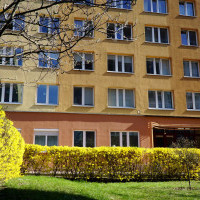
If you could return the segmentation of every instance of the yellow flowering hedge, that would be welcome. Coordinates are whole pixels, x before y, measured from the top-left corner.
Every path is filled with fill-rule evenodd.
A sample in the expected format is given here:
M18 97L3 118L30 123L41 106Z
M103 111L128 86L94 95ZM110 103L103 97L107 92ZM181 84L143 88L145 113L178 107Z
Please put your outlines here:
M23 155L25 147L25 144L23 139L21 135L15 127L14 127L12 122L6 118L5 112L3 111L1 107L0 108L0 181L5 181L11 178L12 178L20 176L20 168L23 161Z
M129 147L101 147L91 148L69 147L50 147L27 144L24 156L24 161L22 167L22 173L45 174L56 176L60 176L73 179L101 179L126 181L133 180L157 180L186 179L187 177L186 165L177 153L177 151L182 151L182 149L158 148L149 149ZM196 160L190 162L190 170L192 178L198 178L198 174L200 171L200 162ZM200 158L200 149L189 149L190 152Z

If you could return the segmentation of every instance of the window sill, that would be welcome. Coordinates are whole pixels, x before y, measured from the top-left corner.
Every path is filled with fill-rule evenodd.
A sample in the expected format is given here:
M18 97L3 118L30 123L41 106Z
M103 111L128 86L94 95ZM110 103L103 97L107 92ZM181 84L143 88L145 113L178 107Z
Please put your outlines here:
M23 66L18 65L10 65L0 64L0 66L7 67L14 67L19 68Z
M170 109L164 108L147 108L150 110L156 110L169 111L174 111L176 109L172 108Z
M92 70L81 69L77 69L73 68L74 71L81 71L90 72L94 72L94 69Z
M107 108L120 109L137 109L134 107L118 107L112 106L108 106Z
M0 102L0 104L4 104L5 106L5 104L12 105L22 105L22 103L18 103L14 102L15 103L5 102Z
M107 71L107 73L121 74L126 74L133 75L135 73L133 72L121 72L111 71Z
M170 43L159 43L155 42L145 41L146 44L161 45L166 46L170 45Z
M94 3L87 4L85 3L86 4L82 3L75 2L74 5L79 6L91 6L91 7L95 6Z
M82 36L74 35L75 38L79 38L91 40L94 39L94 36L90 37L91 36Z
M90 106L88 105L77 105L73 104L74 107L81 107L90 108L94 107L94 105Z
M200 79L200 75L199 77L195 77L185 76L182 78L187 79Z
M148 76L152 76L159 77L168 78L172 77L172 75L168 75L154 74L147 74L149 73L145 74Z
M196 45L185 45L181 44L180 47L185 48L198 48L200 46Z
M124 40L111 38L106 38L107 40L119 42L118 41L130 42L133 42L133 38L129 40Z
M183 15L179 14L178 17L189 18L197 18L197 16L193 16Z
M200 109L187 109L187 111L200 112Z
M60 104L47 104L37 103L34 105L41 106L58 106Z
M170 13L163 13L155 12L147 11L143 11L144 13L149 14L162 15L168 15Z
M132 11L134 9L130 8L131 9L125 8L120 8L108 6L106 7L112 10L116 10L125 11Z
M61 68L57 67L47 67L39 66L40 65L36 66L40 69L48 69L46 70L52 69L57 70Z

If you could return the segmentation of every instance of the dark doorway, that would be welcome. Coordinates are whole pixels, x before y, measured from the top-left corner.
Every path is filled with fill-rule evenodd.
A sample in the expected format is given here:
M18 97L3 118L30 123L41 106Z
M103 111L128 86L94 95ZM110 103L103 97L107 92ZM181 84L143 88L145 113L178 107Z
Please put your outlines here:
M185 137L196 142L198 148L200 148L200 129L195 129L191 130L187 128L187 129L182 128L180 129L167 129L153 128L153 135L154 143L154 147L170 147L172 144L172 142L176 142L176 140L180 137Z

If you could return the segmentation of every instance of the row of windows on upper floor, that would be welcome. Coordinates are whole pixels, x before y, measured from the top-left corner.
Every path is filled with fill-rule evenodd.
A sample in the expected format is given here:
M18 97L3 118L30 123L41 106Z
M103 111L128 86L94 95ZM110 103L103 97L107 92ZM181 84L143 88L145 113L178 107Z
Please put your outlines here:
M134 89L118 89L108 88L108 108L124 108L135 109L135 93ZM153 109L172 110L174 109L174 100L172 91L159 91L149 90L148 95L149 109ZM2 83L0 86L0 102L4 104L21 104L23 97L23 85L15 83ZM59 90L57 85L37 85L37 92L36 105L58 105ZM94 87L85 87L73 86L73 106L79 106L94 107ZM186 100L187 110L200 110L200 92L186 92Z
M133 60L133 56L117 55L111 55L107 54L107 72L124 73L134 73ZM171 69L171 63L169 58L158 58L146 57L146 70L148 75L153 75L172 76ZM21 48L3 47L0 50L0 65L15 66L22 66L23 62L22 57L23 50ZM94 71L94 54L90 53L76 52L74 55L74 70ZM183 60L183 65L184 77L196 78L200 77L199 60ZM49 67L58 66L58 54L54 53L39 54L39 67Z
M133 26L129 24L111 23L107 23L107 39L125 40L129 41L133 39L132 27ZM168 28L160 27L154 27L146 26L145 29L145 41L148 42L156 43L169 44L169 32ZM74 36L83 37L94 37L94 28L93 23L92 21L76 20L74 22ZM42 33L51 33L51 34L59 32L59 18L40 17L40 21L39 26L40 24L39 32ZM197 35L197 31L193 30L189 30L183 29L181 31L181 44L187 46L198 46ZM18 16L18 18L14 20L13 21L8 28L8 29L15 30L20 30L24 29L24 17L22 16ZM0 24L0 29L3 25L3 24L2 21ZM0 16L0 22L1 18Z
M144 0L144 11L148 12L157 13L161 13L166 14L167 12L167 0ZM179 14L185 16L195 16L195 5L194 1L188 0L180 0L178 1L179 5ZM131 9L132 5L131 7L132 1L130 0L107 0L107 5L112 8L125 9ZM94 1L96 0L87 0L83 1L77 2L79 4L83 4L92 6L95 2ZM60 0L56 0L58 1Z

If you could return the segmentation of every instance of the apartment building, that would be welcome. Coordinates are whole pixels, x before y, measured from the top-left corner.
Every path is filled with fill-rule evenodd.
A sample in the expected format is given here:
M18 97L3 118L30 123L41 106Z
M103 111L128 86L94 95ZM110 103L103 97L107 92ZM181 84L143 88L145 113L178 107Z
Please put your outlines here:
M27 59L25 68L22 57L9 58L5 55L14 52L23 52L21 47L16 48L3 46L0 49L1 54L0 61L0 95L1 103L9 118L14 121L14 125L19 129L26 142L30 144L79 146L83 147L108 146L168 147L180 137L184 136L196 140L200 145L200 77L199 64L200 52L199 45L200 29L199 25L200 17L200 2L196 0L138 0L136 5L132 6L121 0L121 4L113 3L113 8L109 9L109 15L113 16L120 14L120 20L114 21L108 20L102 26L106 32L91 31L79 44L74 47L74 59L68 57L62 58L67 61L60 65L57 60L59 56L57 53L44 53L49 57L39 53L37 63ZM72 34L77 37L83 36L84 32L82 28L88 21L85 16L76 11L66 23L73 23L76 29ZM40 24L53 24L50 29L40 25L37 31L41 33L52 33L59 24L59 18L63 15L57 15L53 20L46 17L40 17ZM46 74L43 79L37 80L41 73ZM50 69L56 66L58 68L51 73ZM100 42L90 42L96 39ZM66 73L61 73L63 69ZM27 84L27 79L31 84Z

